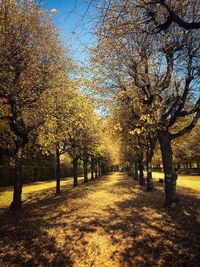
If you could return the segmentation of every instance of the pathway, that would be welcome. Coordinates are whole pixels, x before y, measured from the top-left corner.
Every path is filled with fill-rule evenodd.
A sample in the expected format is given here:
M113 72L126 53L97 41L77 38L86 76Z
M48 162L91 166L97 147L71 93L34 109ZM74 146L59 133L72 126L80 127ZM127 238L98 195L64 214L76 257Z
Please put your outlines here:
M64 266L84 267L91 266L99 267L158 266L186 266L186 262L191 264L187 266L198 266L200 259L199 253L200 245L198 240L200 227L195 213L199 203L198 196L192 191L191 195L187 192L181 190L181 197L186 205L182 209L169 212L162 208L163 192L159 188L150 194L141 188L129 177L122 173L114 173L87 184L83 184L73 190L69 190L63 187L61 196L54 196L54 191L35 192L30 201L25 203L24 210L16 214L8 213L1 215L0 222L0 266Z

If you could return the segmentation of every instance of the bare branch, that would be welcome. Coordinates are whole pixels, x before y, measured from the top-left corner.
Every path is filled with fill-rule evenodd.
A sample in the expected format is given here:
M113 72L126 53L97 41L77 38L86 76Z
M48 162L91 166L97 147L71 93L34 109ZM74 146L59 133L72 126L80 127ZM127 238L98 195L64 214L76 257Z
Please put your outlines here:
M171 134L171 139L175 139L182 136L183 135L187 133L192 130L195 126L200 117L200 110L199 108L191 123L186 127L180 131L174 134Z

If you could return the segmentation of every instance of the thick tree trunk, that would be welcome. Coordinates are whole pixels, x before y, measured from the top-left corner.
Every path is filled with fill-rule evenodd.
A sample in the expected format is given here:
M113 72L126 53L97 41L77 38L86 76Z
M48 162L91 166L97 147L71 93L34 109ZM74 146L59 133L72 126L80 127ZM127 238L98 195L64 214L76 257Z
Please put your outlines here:
M60 182L61 178L60 165L60 155L58 147L56 147L56 194L60 194Z
M94 178L94 158L95 157L91 156L91 180L95 179Z
M19 137L17 137L16 144L15 164L15 170L14 185L13 200L10 206L10 210L20 210L22 205L22 199L21 201L22 191L22 183L23 185L22 176L22 159L26 142L21 138Z
M86 157L83 161L84 165L84 182L87 183L88 181L88 160Z
M168 132L164 131L159 131L158 133L158 137L161 149L163 165L165 178L165 206L167 207L171 207L173 203L177 201L176 190L176 182L177 176L173 167L172 151L171 144L171 140L170 135Z
M139 163L139 183L142 187L145 183L144 176L144 168L142 160L139 160L138 165Z
M72 162L73 166L73 173L74 183L74 187L77 186L78 186L78 177L77 172L78 164L78 160L76 157L75 160L74 158Z

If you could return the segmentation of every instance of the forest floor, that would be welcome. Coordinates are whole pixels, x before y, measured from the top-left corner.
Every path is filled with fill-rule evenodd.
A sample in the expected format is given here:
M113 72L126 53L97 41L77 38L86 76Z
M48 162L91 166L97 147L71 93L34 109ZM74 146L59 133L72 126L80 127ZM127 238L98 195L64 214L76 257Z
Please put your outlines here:
M1 206L0 221L0 266L11 266L22 267L43 266L62 267L66 266L83 267L91 266L100 267L127 267L147 266L200 267L200 176L188 177L182 175L178 181L178 194L180 198L179 204L172 210L167 210L162 206L164 198L163 185L157 182L163 175L155 172L155 188L154 192L148 192L124 173L112 173L87 184L82 184L76 188L71 189L71 182L63 182L61 188L62 192L60 196L55 196L55 183L51 182L38 183L24 186L24 207L22 211L12 213L8 211L6 205ZM11 192L11 188L1 188L0 193L6 200Z

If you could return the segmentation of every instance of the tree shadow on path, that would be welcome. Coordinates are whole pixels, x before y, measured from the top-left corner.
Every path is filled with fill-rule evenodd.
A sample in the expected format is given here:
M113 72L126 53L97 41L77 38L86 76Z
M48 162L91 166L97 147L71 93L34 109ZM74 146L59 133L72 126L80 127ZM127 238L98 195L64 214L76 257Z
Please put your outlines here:
M0 215L0 266L85 266L115 266L182 266L199 266L200 258L199 254L200 248L200 225L198 219L198 209L200 201L192 190L180 188L180 206L170 211L161 207L164 195L160 188L152 192L147 192L124 174L113 174L96 180L87 184L83 184L72 190L64 187L61 196L55 196L54 191L50 190L33 194L30 201L25 203L24 210L15 214L8 212Z

